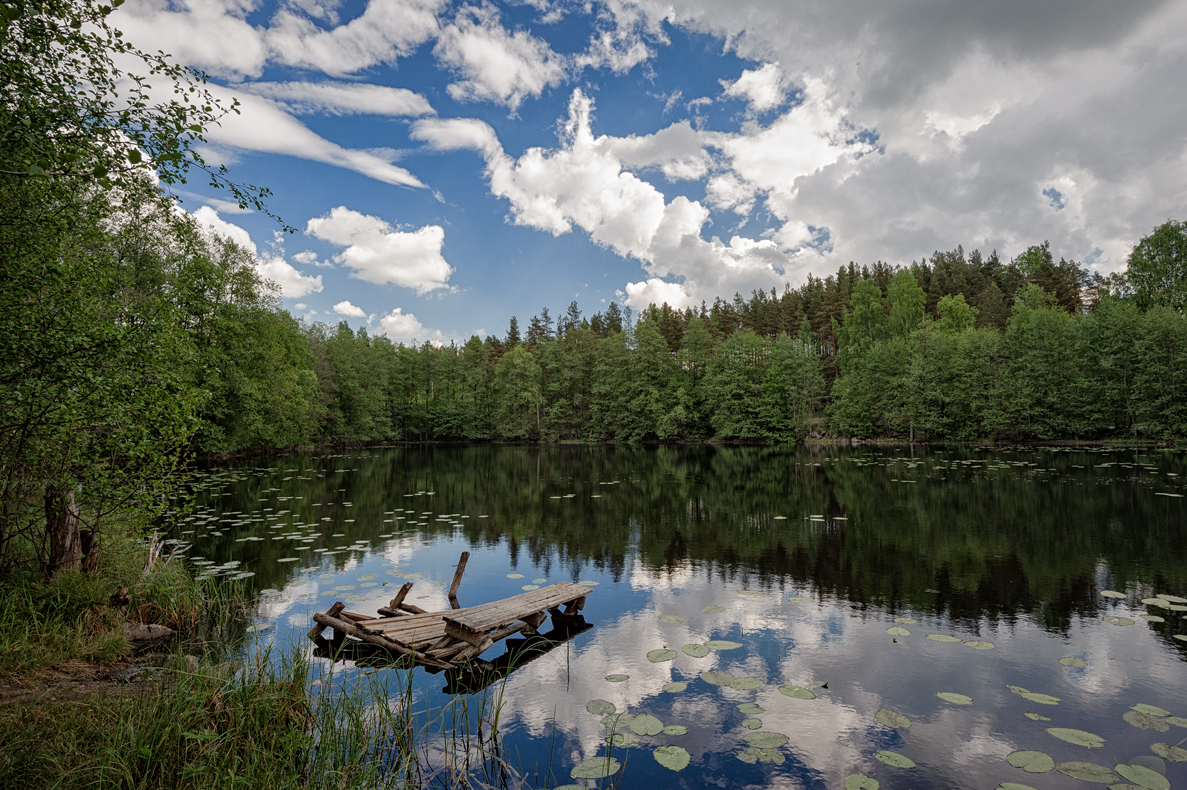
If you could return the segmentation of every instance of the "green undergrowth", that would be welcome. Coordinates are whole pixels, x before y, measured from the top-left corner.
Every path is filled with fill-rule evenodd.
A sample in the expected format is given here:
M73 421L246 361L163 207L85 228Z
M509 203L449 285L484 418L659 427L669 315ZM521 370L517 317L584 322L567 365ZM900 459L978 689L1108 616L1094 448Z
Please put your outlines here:
M179 558L167 563L158 562L151 573L143 575L147 552L141 542L132 538L113 538L103 545L97 568L94 573L66 572L45 583L32 571L19 571L0 581L0 677L58 667L78 661L107 666L132 654L123 632L124 622L157 623L171 627L189 638L200 639L241 612L245 592L232 582L198 582ZM127 588L130 601L125 607L110 606L110 598L119 586Z
M0 708L0 773L7 788L112 788L146 790L157 788L393 788L518 787L517 774L499 758L497 739L491 736L498 726L487 699L457 699L442 711L417 713L410 670L360 672L352 669L311 682L312 667L295 648L280 656L267 653L251 665L203 665L195 672L164 671L146 687L74 704L33 704Z

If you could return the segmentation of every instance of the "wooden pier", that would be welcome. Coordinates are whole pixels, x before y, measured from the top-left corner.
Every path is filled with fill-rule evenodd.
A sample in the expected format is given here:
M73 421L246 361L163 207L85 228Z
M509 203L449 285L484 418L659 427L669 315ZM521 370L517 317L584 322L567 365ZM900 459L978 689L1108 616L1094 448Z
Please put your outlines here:
M413 585L406 583L388 605L379 609L377 617L346 611L343 602L337 602L326 612L312 615L316 625L308 634L310 640L319 640L325 628L333 628L339 638L350 637L399 655L408 656L427 668L452 669L465 667L497 642L514 634L533 635L550 614L555 620L576 615L583 607L590 588L564 582L481 605L464 608L457 602L457 593L469 554L462 552L449 592L450 610L429 612L404 602Z

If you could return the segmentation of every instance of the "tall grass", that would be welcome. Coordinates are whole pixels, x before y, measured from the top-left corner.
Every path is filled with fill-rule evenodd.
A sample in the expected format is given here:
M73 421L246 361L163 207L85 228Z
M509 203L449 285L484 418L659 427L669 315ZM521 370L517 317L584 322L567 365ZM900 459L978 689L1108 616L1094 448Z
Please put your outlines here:
M517 788L523 783L501 755L497 730L497 693L473 701L458 697L439 711L416 710L412 669L363 672L353 669L312 680L313 668L295 648L281 655L264 653L248 667L205 666L194 672L167 672L143 690L74 704L20 706L0 710L0 775L12 790L52 788L146 789L184 788Z

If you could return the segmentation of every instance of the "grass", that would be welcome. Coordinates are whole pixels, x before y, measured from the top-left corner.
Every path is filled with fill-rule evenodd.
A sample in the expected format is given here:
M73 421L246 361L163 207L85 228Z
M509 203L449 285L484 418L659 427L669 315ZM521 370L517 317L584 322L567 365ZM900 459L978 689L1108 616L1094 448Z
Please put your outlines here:
M131 654L131 647L122 635L124 622L158 623L198 636L217 628L217 624L228 620L240 606L242 591L229 583L197 582L181 561L156 566L146 578L142 573L145 561L144 545L132 538L114 538L104 545L97 573L72 572L60 574L47 583L31 572L13 574L0 582L0 677L59 667L75 661L108 666ZM130 602L125 609L107 605L113 592L121 585L129 589Z
M195 672L166 672L139 693L124 693L82 702L0 707L0 772L7 788L193 789L202 788L476 788L521 786L517 774L500 758L496 719L498 706L489 696L480 700L475 711L460 697L440 712L414 711L413 670L359 672L354 670L312 684L310 666L295 649L281 655L264 653L249 667L204 666Z

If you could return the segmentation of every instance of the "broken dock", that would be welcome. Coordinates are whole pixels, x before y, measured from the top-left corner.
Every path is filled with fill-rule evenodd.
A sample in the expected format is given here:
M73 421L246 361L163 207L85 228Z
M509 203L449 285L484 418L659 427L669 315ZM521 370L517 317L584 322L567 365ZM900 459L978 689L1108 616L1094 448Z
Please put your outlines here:
M337 602L326 612L312 615L316 625L307 635L316 642L327 627L335 630L337 639L349 637L382 648L391 654L406 656L429 669L463 669L497 642L514 634L533 635L550 615L556 620L576 616L584 606L586 596L593 591L588 587L563 582L496 601L464 608L458 603L457 593L470 553L462 552L449 592L450 610L428 612L404 601L414 584L406 582L394 598L374 616L346 611L343 602Z

